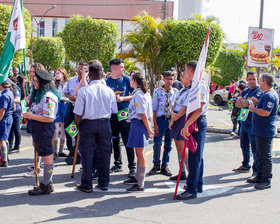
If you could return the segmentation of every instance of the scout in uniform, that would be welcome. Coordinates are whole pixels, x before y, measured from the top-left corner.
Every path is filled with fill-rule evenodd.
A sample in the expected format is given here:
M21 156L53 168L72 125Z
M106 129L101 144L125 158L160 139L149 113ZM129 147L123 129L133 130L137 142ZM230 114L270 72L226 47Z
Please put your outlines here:
M171 137L174 139L177 150L178 155L179 167L180 167L181 160L184 148L184 138L181 134L181 131L185 124L186 116L186 112L188 100L188 96L191 82L188 80L185 72L183 72L181 76L181 81L184 86L188 86L180 90L179 94L178 95L172 108L171 115L171 120L169 126L169 127L171 131ZM184 163L184 164L180 178L180 180L186 180L186 169L188 168L187 159L187 151L185 156ZM171 177L170 176L170 180L177 180L178 175L176 175Z
M30 129L32 136L34 146L39 156L41 156L44 162L44 172L43 179L39 186L33 189L28 191L28 194L31 195L50 194L53 190L52 180L53 168L53 154L52 139L54 135L55 128L54 121L58 110L59 94L52 81L53 78L51 76L47 71L41 70L37 70L33 79L34 89L31 98L32 107L31 108L31 112L26 112L23 114L24 118L30 119Z
M170 135L170 130L168 127L171 120L171 109L177 96L179 92L178 90L172 87L174 80L174 75L171 71L167 71L163 73L163 80L165 84L161 88L157 88L154 93L152 101L153 117L154 127L154 131L155 135L154 138L153 153L154 151L153 160L154 166L149 173L149 175L154 175L160 173L167 176L171 176L172 174L168 167L170 152L172 148L172 139ZM160 168L160 157L162 141L164 135L164 150L162 160L162 165Z
M8 141L9 135L12 125L13 121L14 101L14 96L12 92L10 90L10 84L8 80L7 80L0 84L0 89L2 92L0 98L0 144L1 160L0 167L8 167L8 151L6 141Z
M144 190L144 181L146 166L146 159L145 154L144 147L148 145L148 140L153 137L153 132L151 128L152 111L152 107L151 98L148 92L148 87L145 78L139 73L135 73L132 77L130 84L134 89L133 96L129 105L128 112L128 117L131 121L131 126L127 143L127 147L135 148L137 159L137 167L135 176L130 177L128 180L124 181L125 184L134 184L131 188L127 189L127 192L135 192Z
M184 127L181 132L182 136L186 139L190 136L189 132L189 128L196 120L197 122L198 132L191 134L197 143L197 148L195 152L189 150L188 155L189 173L186 181L187 185L184 187L186 190L175 198L181 200L186 200L198 197L197 196L197 192L203 192L203 171L204 165L203 158L203 154L206 137L207 123L206 115L208 110L209 98L209 89L207 83L201 80L200 87L200 108L192 112L188 118L186 122ZM190 83L192 82L197 63L196 61L190 61L186 67L185 74Z

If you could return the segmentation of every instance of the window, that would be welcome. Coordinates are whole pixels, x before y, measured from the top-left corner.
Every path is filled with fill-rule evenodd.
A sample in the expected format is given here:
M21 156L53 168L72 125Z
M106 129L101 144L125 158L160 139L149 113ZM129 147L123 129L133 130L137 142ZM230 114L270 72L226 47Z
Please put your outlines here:
M65 21L65 25L68 23L69 19L70 18L66 18Z
M45 21L41 21L40 24L40 31L39 32L40 36L45 36Z
M54 36L57 32L57 18L54 18L52 24L52 36Z

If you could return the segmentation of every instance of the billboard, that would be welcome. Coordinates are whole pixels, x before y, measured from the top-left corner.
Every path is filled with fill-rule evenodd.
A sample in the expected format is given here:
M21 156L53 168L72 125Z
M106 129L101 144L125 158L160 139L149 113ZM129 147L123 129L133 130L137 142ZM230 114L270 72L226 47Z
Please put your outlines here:
M274 31L274 29L266 29L253 27L249 27L248 40L248 47L247 66L250 67L267 67L270 65L271 61L273 45Z

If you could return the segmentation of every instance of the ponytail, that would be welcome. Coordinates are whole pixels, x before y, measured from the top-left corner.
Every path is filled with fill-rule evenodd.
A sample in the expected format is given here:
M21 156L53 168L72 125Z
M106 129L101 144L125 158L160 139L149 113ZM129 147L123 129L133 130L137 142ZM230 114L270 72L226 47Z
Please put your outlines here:
M141 89L144 93L144 94L148 92L148 86L147 82L144 77L140 72L137 72L132 75L132 79L136 81L137 85L139 85Z

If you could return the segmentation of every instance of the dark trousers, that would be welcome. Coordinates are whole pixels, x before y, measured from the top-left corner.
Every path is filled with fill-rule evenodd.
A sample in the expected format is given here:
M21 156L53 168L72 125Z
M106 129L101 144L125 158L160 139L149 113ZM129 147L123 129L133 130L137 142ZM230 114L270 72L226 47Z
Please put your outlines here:
M194 153L189 150L188 156L189 170L189 174L187 180L187 192L191 193L192 194L197 194L198 189L202 190L203 184L203 167L204 169L203 156L204 146L206 138L207 122L207 120L205 116L204 118L200 118L197 120L197 124L199 132L193 134L194 139L195 139L198 144L197 149Z
M15 144L13 148L15 149L19 149L21 141L21 134L20 121L20 117L18 116L13 115L13 122L10 133L8 141L9 141L9 146L11 147L13 146L14 138L15 136Z
M82 186L87 189L92 189L92 172L93 158L95 154L95 150L98 150L98 158L99 164L98 168L99 175L98 184L102 187L107 187L109 184L109 179L110 159L112 150L111 145L111 139L112 135L110 123L109 119L102 120L81 120L79 132L80 133L79 150L81 155L83 171L81 181Z
M127 144L130 127L130 121L126 120L118 121L117 115L116 114L112 114L112 116L110 120L112 129L113 146L114 158L114 162L115 166L120 167L122 167L122 160L120 142L120 133L125 146L127 155L128 163L128 167L131 171L131 169L135 169L136 165L135 160L135 156L134 149L126 146Z
M257 166L258 158L256 155L256 144L255 139L252 134L251 129L251 125L245 124L242 122L241 121L240 138L240 144L242 151L243 156L243 160L242 164L244 167L251 168L250 163L250 145L251 147L251 148L254 160L253 164L253 168L252 166L254 172L257 172Z
M253 136L255 137L257 154L258 159L257 168L257 177L261 179L264 182L269 182L270 184L272 177L272 157L271 153L272 147L272 142L273 138L262 137L258 136Z
M68 103L67 110L65 118L65 128L66 128L73 122L75 118L75 114L73 113L74 107L72 103ZM76 134L75 140L75 144L72 143L73 141L72 137L66 132L65 131L66 139L66 144L69 151L69 153L68 157L74 157L75 148L76 146L77 136ZM79 158L79 155L78 156Z

